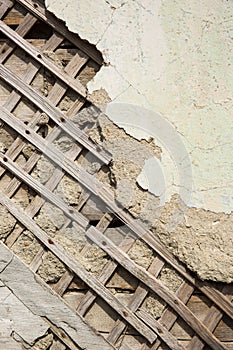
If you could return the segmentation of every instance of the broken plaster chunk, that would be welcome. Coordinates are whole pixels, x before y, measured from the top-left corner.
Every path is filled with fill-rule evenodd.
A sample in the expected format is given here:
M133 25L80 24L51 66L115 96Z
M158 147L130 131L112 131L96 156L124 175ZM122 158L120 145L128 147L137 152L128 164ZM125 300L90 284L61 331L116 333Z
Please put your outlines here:
M151 291L144 301L141 307L143 311L143 309L157 319L162 316L162 314L166 306L166 304L164 300L159 297L159 296L152 292Z
M47 114L43 112L43 114L42 112L38 121L37 120L37 125L39 126L43 126L49 123L49 118Z
M82 189L77 181L72 178L72 177L68 175L64 175L62 179L57 187L55 193L67 203L71 205L77 205L79 202L79 198L82 191Z
M87 271L91 273L95 276L98 277L100 273L103 269L108 260L107 259L107 254L97 247L93 245L90 245L88 249L83 253L81 252L77 258L77 259L83 266Z
M128 254L131 259L137 264L143 267L144 268L148 268L152 262L154 257L153 252L145 243L139 240L136 240L132 248L130 249Z
M152 228L154 233L171 251L175 255L203 280L208 280L219 281L229 283L233 281L233 240L231 235L229 235L229 230L232 225L233 219L233 215L221 214L214 213L203 209L190 208L185 206L178 196L173 196L171 201L165 204L161 209L160 215L158 218L157 223L153 223Z
M72 117L72 120L79 129L83 130L87 129L91 129L95 124L99 115L101 112L99 109L94 106L91 106L87 108L83 108L82 110Z
M27 230L25 230L19 237L15 243L12 248L12 250L25 264L30 265L30 264L41 248L40 244L37 240L32 233Z
M183 282L183 279L174 269L169 266L165 265L162 269L158 278L165 286L174 292L176 292Z
M43 256L43 261L38 270L38 274L45 282L56 283L59 279L65 272L66 270L64 264L54 255L50 252L48 252L44 258Z
M76 343L78 347L85 349L92 350L94 344L94 348L100 350L111 350L112 346L102 337L95 332L90 326L55 293L46 285L40 277L36 275L29 269L15 256L14 256L4 244L0 244L0 265L1 267L1 261L6 261L11 258L10 263L2 270L0 269L0 279L5 285L23 305L25 309L29 311L33 316L37 318L42 326L40 327L34 323L30 322L30 327L28 327L28 321L32 319L23 311L21 316L26 318L26 333L35 340L48 333L49 323L54 325L63 331ZM21 317L19 319L19 314L18 310L14 309L12 311L16 312L17 320L21 322L21 328L23 324ZM34 332L38 332L39 329L41 332L38 337L34 337ZM45 320L49 320L48 324Z
M54 236L57 230L61 228L65 221L65 215L62 213L64 212L54 205L48 202L46 202L41 209L39 213L34 219L39 226L48 234L51 236Z
M54 145L62 152L64 153L68 152L71 148L74 142L74 140L70 137L67 135L63 134L63 135L58 138L58 139L54 141Z
M0 230L0 239L3 240L10 234L16 223L16 220L3 205L0 205L0 223L1 221Z
M20 338L29 345L33 345L35 341L46 333L49 327L47 323L42 319L38 316L34 315L6 286L4 288L0 288L0 299L3 292L7 293L7 296L1 301L0 308L0 323L1 327L0 330L0 334L8 338L13 332L19 335ZM29 329L28 324L31 324ZM0 335L0 342L2 338Z
M38 180L41 184L45 184L53 174L55 167L53 163L47 158L43 156L41 156L31 174L32 176L33 177Z

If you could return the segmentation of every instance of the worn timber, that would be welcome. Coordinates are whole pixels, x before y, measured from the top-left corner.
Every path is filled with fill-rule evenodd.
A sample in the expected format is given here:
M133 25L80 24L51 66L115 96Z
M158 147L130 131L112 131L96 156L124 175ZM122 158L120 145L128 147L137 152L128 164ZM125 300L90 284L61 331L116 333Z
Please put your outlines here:
M233 349L233 329L232 286L201 281L179 261L170 252L142 223L135 219L115 200L114 191L101 181L106 166L111 165L111 154L91 140L88 135L90 130L98 127L96 123L100 110L88 100L86 85L103 64L101 55L96 48L69 31L64 24L47 11L42 0L1 0L0 5L0 115L1 122L0 155L0 210L6 210L6 216L11 218L11 225L6 234L2 231L0 246L0 349L67 350L85 349L158 350L222 350ZM138 239L153 251L153 260L146 269L130 258L130 252ZM161 279L161 275L166 268L172 269L181 282L178 290L171 290ZM39 220L42 212L49 216L53 211L56 216L52 234L44 223ZM161 313L155 316L147 307L152 295L163 307ZM115 222L121 232L121 225L128 233L118 242L110 239L109 232L116 229ZM92 270L93 266L84 263L87 256L93 262L99 259L99 271ZM72 194L73 202L66 200L69 181L73 184ZM52 279L44 277L46 269L57 276ZM48 176L44 175L44 168L48 169ZM92 257L96 250L99 255ZM83 114L88 120L83 122ZM31 324L36 328L30 331ZM4 140L6 134L10 141Z

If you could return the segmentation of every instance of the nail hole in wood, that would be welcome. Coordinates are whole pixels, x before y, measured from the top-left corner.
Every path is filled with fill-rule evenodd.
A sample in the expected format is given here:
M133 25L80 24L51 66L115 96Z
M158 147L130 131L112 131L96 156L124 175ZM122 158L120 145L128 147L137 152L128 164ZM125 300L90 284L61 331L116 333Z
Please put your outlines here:
M74 214L74 210L73 209L69 209L69 213L72 214Z
M26 135L27 134L30 134L30 131L29 130L25 130Z
M28 121L24 121L24 124L27 125L30 123Z
M41 54L38 54L37 56L38 58L42 58Z
M48 243L50 244L54 244L54 242L50 239L48 239Z
M64 119L66 118L61 117L60 120L63 124L66 120Z
M3 157L3 161L6 162L9 160L5 157Z
M38 4L35 3L33 4L34 8L38 8Z
M106 246L107 244L104 240L102 243L103 246Z
M122 312L125 317L129 316L128 315L128 313L127 312L123 310Z

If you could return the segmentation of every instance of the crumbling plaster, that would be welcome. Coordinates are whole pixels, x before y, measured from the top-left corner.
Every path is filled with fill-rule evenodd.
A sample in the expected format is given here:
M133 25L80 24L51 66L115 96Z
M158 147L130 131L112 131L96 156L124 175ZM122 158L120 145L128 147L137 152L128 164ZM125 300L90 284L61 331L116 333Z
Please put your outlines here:
M161 143L158 130L151 130L150 126L153 116L160 115L173 127L189 157L192 174L192 189L189 185L190 194L185 200L187 205L212 211L229 213L233 210L232 191L232 145L233 139L231 109L232 80L230 76L230 67L232 59L230 25L233 7L231 1L221 0L190 1L186 0L176 1L171 0L161 1L144 0L134 1L102 1L97 2L68 0L64 1L46 0L47 8L65 21L69 29L95 45L102 52L105 64L88 86L90 94L102 88L107 92L112 102L107 107L107 114L117 124L124 127L126 131L135 137L142 138L154 137L163 150L160 165L162 171L160 175L166 192L165 200L170 201L172 194L178 193L183 180L178 178L176 161L166 145ZM129 103L136 108L143 107L140 113L142 123L135 121L131 111L126 110ZM154 167L148 167L148 163L138 181L144 188L148 186L146 179ZM120 114L118 103L124 104L124 115Z
M227 1L158 1L126 1L122 2L102 1L95 5L89 1L77 2L73 0L60 1L46 0L47 8L65 21L69 29L95 45L102 52L105 64L88 85L89 98L100 106L109 117L109 121L103 116L98 118L98 128L88 134L96 143L103 143L113 155L113 163L106 177L102 179L105 184L113 185L117 199L128 209L134 217L140 217L167 246L174 253L203 279L228 282L233 281L232 260L231 227L233 206L232 197L232 135L231 98L232 84L229 73L231 60L230 39L230 19L232 15L231 3ZM159 200L144 191L146 189L155 194ZM116 124L125 130L116 129ZM162 209L157 210L159 204Z

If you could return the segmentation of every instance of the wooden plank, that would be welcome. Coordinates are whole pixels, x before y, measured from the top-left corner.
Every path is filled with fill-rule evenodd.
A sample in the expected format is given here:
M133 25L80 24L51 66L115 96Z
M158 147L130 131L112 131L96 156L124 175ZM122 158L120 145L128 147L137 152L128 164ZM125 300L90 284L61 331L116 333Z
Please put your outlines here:
M86 97L87 95L85 87L80 83L78 79L74 79L68 75L65 71L61 69L57 66L43 54L40 50L36 48L23 38L16 32L13 30L2 21L0 19L0 32L4 33L10 40L14 42L14 44L21 48L23 50L40 64L51 72L59 79L65 83L75 91L81 95L81 96Z
M140 282L137 288L128 305L128 306L134 313L142 303L148 294L149 290L149 288L148 288ZM115 321L115 325L109 334L107 340L114 345L124 331L125 327L125 323L120 320ZM156 257L148 269L148 273L149 271L154 277L158 277L159 274L165 264L165 263L161 258L157 257Z
M52 103L56 105L59 103L60 99L66 90L66 86L64 87L60 82L56 82L50 92L48 96ZM17 138L5 153L14 160L22 150L26 143L21 138ZM15 91L13 91L4 106L7 110L12 111L13 109L19 101L22 96ZM78 67L75 67L75 64L80 66L79 55L76 55L65 68L68 73L72 75L76 74ZM54 34L47 42L44 49L50 48L48 49L52 50L58 46L62 39L58 36ZM39 66L37 67L29 65L26 73L23 78L26 82L30 83L33 78L38 70ZM41 112L37 112L34 116L32 121L28 124L37 129L36 124L38 120L41 116ZM60 132L60 128L54 128L49 135L50 139L53 135L54 139L58 136ZM31 168L28 170L29 172L36 163L40 156L34 156L34 162L31 161ZM4 169L0 169L0 175L4 174L3 173ZM86 63L81 57L82 64Z
M62 295L68 287L72 281L74 276L72 272L68 270L67 270L60 279L56 285L53 289L57 294Z
M24 18L24 14L18 10L18 9L14 7L7 15L4 19L4 23L5 23L10 26L15 25L13 26L18 25L22 22Z
M66 90L66 86L64 86L57 81L49 93L48 98L56 105ZM81 62L78 54L73 57L73 58L68 64L65 68L68 74L75 75L80 68L80 64L85 64L86 59L81 58ZM22 149L25 144L23 139L19 137L15 141L10 147L5 154L15 159ZM54 190L64 175L62 171L58 167L46 185L47 189ZM30 204L26 210L29 215L34 216L42 206L44 202L43 198L37 197ZM53 50L54 46L59 45L62 40L59 35L55 34L46 42L45 49L47 48ZM12 234L7 237L6 243L10 248L22 231L22 227L18 226L13 232ZM20 184L20 183L15 177L10 183L8 187L4 192L11 197ZM40 157L37 153L34 153L27 162L24 169L28 172L32 169ZM77 145L75 143L71 150L67 152L67 156L71 159L75 159L81 151L81 148ZM46 139L51 142L60 135L60 129L56 126L49 134ZM14 107L14 103L17 103L19 95L15 92L13 92L13 96L9 101L15 100L11 104L12 109ZM35 127L36 122L41 115L38 111L30 124ZM36 269L41 259L36 257L34 262L33 268ZM29 74L32 68L33 71L33 67L29 67ZM70 109L67 113L68 117L70 113ZM9 104L7 104L7 105L9 109Z
M131 216L119 208L114 200L114 196L112 192L92 175L88 174L79 166L73 163L52 145L47 143L32 130L28 128L22 123L14 118L8 111L1 107L1 119L5 121L10 126L16 130L50 158L54 162L82 184L93 193L101 198L114 213L124 222L152 248L184 277L189 281L196 286L225 312L231 317L233 316L233 310L230 301L218 291L199 281L190 275L185 267L156 239L152 236L151 232L145 232L143 226L131 218Z
M5 1L0 5L0 18L2 18L8 10L10 8L14 5L14 2L12 1L7 1L9 0Z
M68 267L102 298L123 318L133 327L141 334L151 343L153 343L157 337L155 333L147 326L140 320L111 293L108 289L103 286L101 282L85 270L82 265L68 255L62 247L48 236L29 216L25 214L23 210L10 199L5 196L3 192L0 192L0 203L5 206L14 217L25 226L28 230L34 234L36 238L64 263Z
M116 202L114 202L114 194L105 186L92 176L83 171L80 167L73 163L51 145L46 145L36 133L30 130L26 129L25 125L15 120L14 117L2 108L1 107L2 114L1 118L10 126L18 131L21 135L25 137L33 144L43 152L50 158L60 167L61 167L77 180L81 182L88 189L105 201L109 208L129 226L130 228L133 227L134 232L139 235L144 228L137 222L136 222L126 213L118 207ZM143 240L179 272L189 281L195 285L206 295L213 301L225 312L232 318L233 313L232 306L229 300L223 296L220 292L197 280L190 275L185 267L177 261L158 240L154 238L150 232L143 231L144 235L141 236Z
M148 313L142 310L136 312L136 313L138 316L140 318L157 333L160 338L168 345L170 349L175 350L183 350L185 349L169 331L161 324L157 321Z
M222 312L216 307L213 304L210 309L206 315L203 321L203 325L204 323L212 333L215 329L219 323L223 316ZM205 345L201 339L195 335L190 342L187 348L187 350L201 350L203 349ZM223 288L223 292L228 290L228 286L225 286L225 288ZM232 297L230 296L229 296L230 298Z
M16 176L30 187L34 189L37 193L45 198L63 211L70 219L74 221L80 225L84 228L87 228L89 221L80 213L75 210L70 206L65 203L61 198L44 186L38 181L24 171L18 164L13 162L10 158L0 152L0 163Z
M48 24L56 31L57 31L90 57L99 64L101 65L103 61L101 55L96 49L93 45L86 43L76 35L70 32L61 21L58 20L48 11L45 8L41 3L37 2L36 3L31 0L17 0L17 2L24 6L26 8L37 17L41 20Z
M60 298L54 294L50 288L36 275L31 271L1 242L0 245L0 279L23 304L35 315L39 316L53 324L63 332L64 336L68 335L75 343L83 349L90 350L96 349L101 350L113 350L113 348L103 337L98 334Z
M97 230L93 227L90 227L86 233L87 237L92 240L95 244L107 253L133 275L150 288L160 297L175 310L196 333L210 346L215 350L226 349L223 345L208 329L204 324L200 322L198 318L192 313L182 301L177 298L177 296L166 287L157 279L152 275L144 269L140 267L132 260L122 251L111 242L108 238L104 236Z
M15 32L22 36L23 37L30 31L33 26L37 21L37 19L29 13L24 17L24 19L23 20L16 29ZM9 45L9 43L5 43L1 48L0 62L2 63L6 60L16 47L16 45L15 44L11 42Z
M25 96L44 112L65 132L95 155L95 156L106 164L110 163L111 157L109 153L101 148L102 147L97 146L92 142L88 139L87 135L77 128L75 124L70 120L56 107L49 102L48 99L39 94L30 86L24 83L20 78L15 75L8 69L1 64L0 67L0 77L6 82L16 89Z
M159 320L159 322L165 326L169 331L175 323L178 317L178 315L171 309L173 308L166 308ZM183 301L184 304L186 304L190 298L195 288L190 284L186 282L184 282L179 288L177 292L176 293L177 298L178 298ZM158 338L151 348L151 350L157 350L161 344L161 340Z

